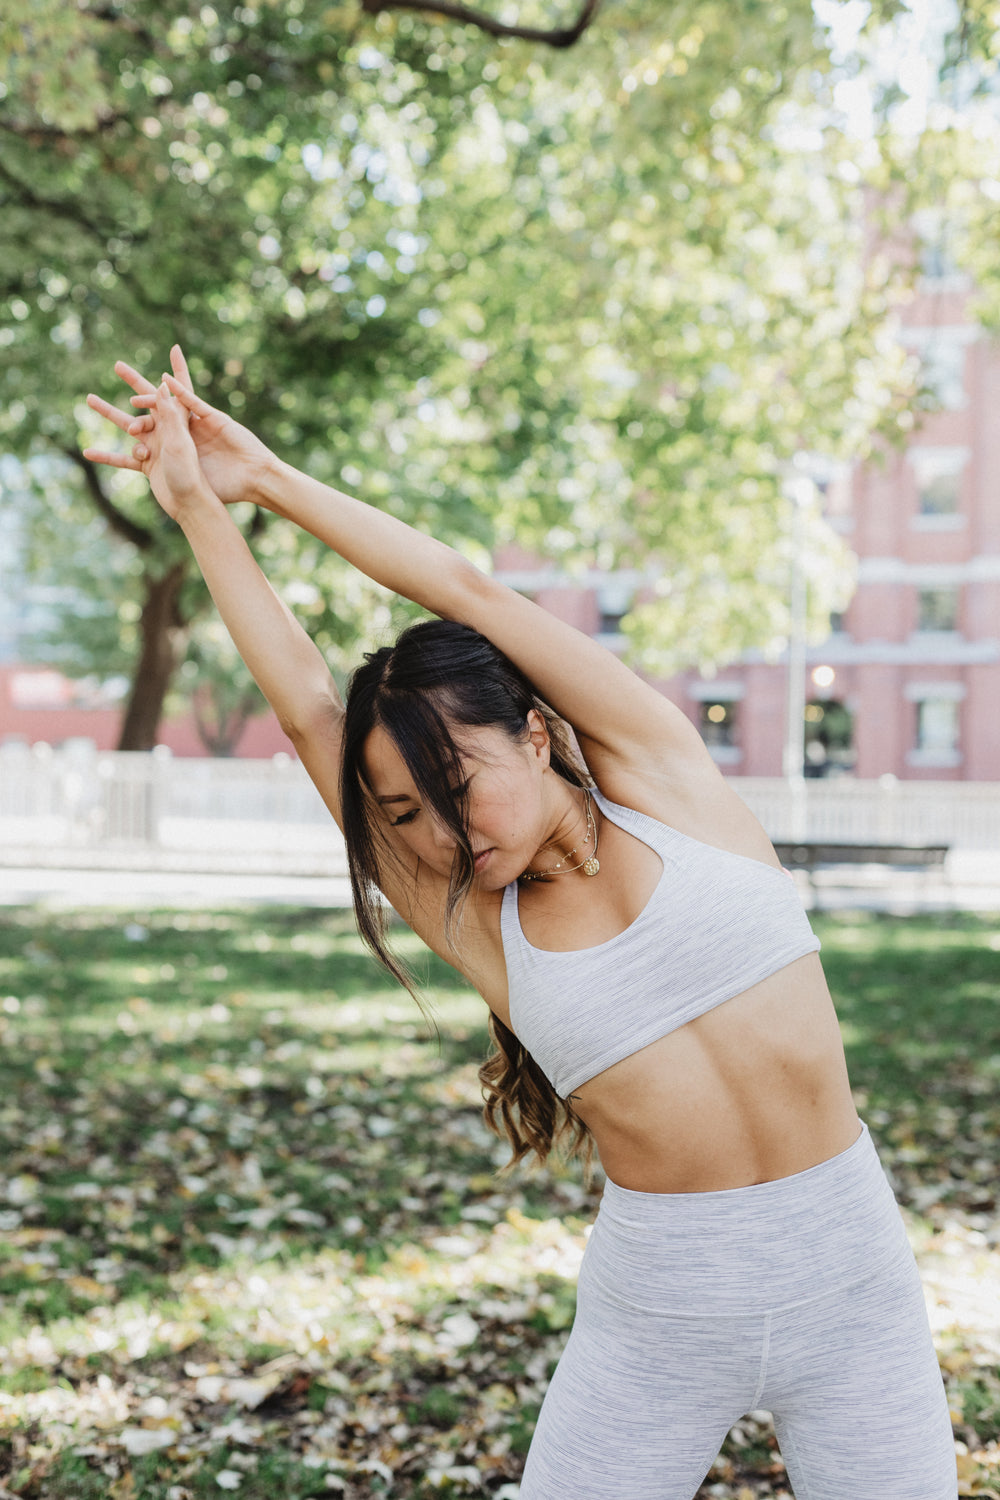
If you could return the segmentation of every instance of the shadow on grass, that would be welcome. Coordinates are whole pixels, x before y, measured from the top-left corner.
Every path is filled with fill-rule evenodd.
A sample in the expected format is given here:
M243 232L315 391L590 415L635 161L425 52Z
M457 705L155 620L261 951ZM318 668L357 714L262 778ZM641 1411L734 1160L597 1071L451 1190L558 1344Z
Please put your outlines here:
M826 914L814 923L823 940L824 965L841 1022L849 1066L861 1113L867 1118L891 1170L900 1200L922 1211L934 1202L995 1216L997 1205L997 1141L1000 1136L1000 942L996 918L971 914L947 914L901 919L860 912Z
M349 1498L495 1492L517 1476L542 1392L573 1315L573 1257L596 1202L573 1167L497 1178L506 1149L482 1126L476 1071L486 1049L485 1008L454 972L401 935L434 1008L438 1034L362 949L349 914L272 909L190 913L10 912L0 917L0 1150L9 1187L0 1211L0 1344L6 1345L2 1385L24 1398L6 1439L0 1431L0 1470L15 1494L47 1500L113 1495L115 1500L187 1500L230 1487L235 1472L244 1496L343 1494ZM929 1218L958 1211L995 1236L1000 1064L1000 966L994 922L973 917L896 920L842 912L817 918L828 976L840 1012L853 1082L902 1200ZM725 1483L703 1493L771 1495L774 1438L747 1426L742 1445L729 1445ZM155 1432L157 1422L177 1424L177 1444L157 1456L124 1453L116 1433L124 1422ZM435 1456L446 1442L483 1485L472 1490L433 1479ZM58 1424L92 1435L57 1451ZM257 1407L239 1380L248 1373L268 1391Z
M14 911L0 920L2 1147L13 1189L7 1224L59 1232L61 1258L77 1270L105 1258L119 1283L174 1269L186 1260L211 1265L279 1233L284 1257L331 1247L365 1255L373 1264L422 1226L447 1226L505 1186L493 1176L506 1151L482 1126L476 1070L487 1049L484 1006L455 972L403 934L399 943L433 1002L436 1032L362 948L349 913L269 909L122 916L92 911L53 916ZM970 915L905 920L841 912L817 920L861 1110L883 1148L917 1151L900 1190L919 1177L954 1180L979 1208L989 1209L995 1188L981 1162L1000 1125L1000 964L993 923ZM515 1201L548 1212L552 1173L518 1181ZM61 1286L57 1304L86 1303L86 1289ZM40 1300L43 1286L13 1286L0 1276L0 1289Z
M477 1069L487 1050L484 1005L445 964L414 949L415 965L433 1001L436 1030L362 949L349 915L267 910L121 917L93 911L49 918L23 911L0 920L0 991L6 991L0 1068L2 1151L13 1189L5 1227L51 1235L62 1278L40 1277L31 1264L0 1280L0 1292L19 1297L19 1314L50 1318L93 1306L113 1285L120 1296L187 1263L215 1266L236 1255L307 1255L330 1249L360 1254L372 1266L423 1228L448 1228L487 1198L501 1216L505 1185L494 1176L507 1151L482 1125ZM552 1173L519 1182L511 1200L539 1213L551 1212Z

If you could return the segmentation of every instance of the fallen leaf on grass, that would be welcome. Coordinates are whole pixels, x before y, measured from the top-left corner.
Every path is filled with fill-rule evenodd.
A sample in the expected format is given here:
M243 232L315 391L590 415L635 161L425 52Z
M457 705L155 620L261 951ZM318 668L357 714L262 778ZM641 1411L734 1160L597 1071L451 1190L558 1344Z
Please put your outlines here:
M130 1456L137 1457L146 1455L175 1444L177 1440L177 1433L174 1428L160 1427L127 1427L122 1429L118 1436L118 1441Z

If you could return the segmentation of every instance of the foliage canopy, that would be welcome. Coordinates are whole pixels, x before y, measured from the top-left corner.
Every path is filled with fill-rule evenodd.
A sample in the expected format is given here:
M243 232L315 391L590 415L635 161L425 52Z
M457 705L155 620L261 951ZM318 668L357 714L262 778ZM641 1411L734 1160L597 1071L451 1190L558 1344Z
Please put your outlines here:
M78 455L94 424L81 399L89 388L106 394L115 357L157 373L174 338L184 345L200 388L300 465L485 558L498 543L515 540L560 567L627 567L644 590L627 623L637 661L656 673L780 643L787 628L787 475L804 450L834 461L863 455L874 435L905 428L913 376L886 330L902 274L883 258L863 255L860 178L847 141L826 122L830 55L808 0L687 0L654 9L633 0L605 6L571 49L558 52L421 12L306 0L61 6L58 0L14 0L0 25L0 282L6 295L0 441L18 454L56 453L32 508L35 565L58 578L80 567L86 511L100 513L121 556L87 557L96 624L56 632L99 666L112 636L135 664L137 692L166 689L181 658L208 662L207 601L172 525L156 516L134 476L97 474ZM390 627L400 608L301 536L256 523L260 560L338 666ZM845 552L815 515L809 543L817 620L844 600ZM523 5L523 25L569 24L579 8ZM150 702L126 732L152 743L160 704Z

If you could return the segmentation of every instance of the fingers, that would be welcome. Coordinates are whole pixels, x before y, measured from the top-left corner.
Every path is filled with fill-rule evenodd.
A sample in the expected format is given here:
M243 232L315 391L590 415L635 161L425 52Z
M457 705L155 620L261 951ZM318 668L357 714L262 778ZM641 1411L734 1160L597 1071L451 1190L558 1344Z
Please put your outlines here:
M155 392L155 386L137 371L124 361L117 361L114 367L116 373L137 392Z
M128 431L133 418L132 414L121 411L103 398L92 393L87 396L87 405L91 408L123 430Z
M138 408L154 408L164 399L173 399L176 392L163 383L149 392L138 393L130 398L130 403ZM177 393L184 392L194 400L199 400L176 381ZM201 406L207 411L211 410L202 401ZM173 376L169 377L163 376L164 383L167 379L176 380ZM152 422L152 415L147 419ZM145 417L138 420L147 420Z
M174 375L164 375L164 382L159 388L130 397L130 403L137 407L155 407L163 397L177 397L192 417L196 418L217 415L214 408L197 396Z
M174 393L167 385L165 376L163 382L159 387L156 394L155 422L160 423L179 423L186 429L190 422L190 414L183 402L176 398Z
M179 344L171 346L170 355L171 368L174 375L180 383L186 386L189 390L193 390L193 384L185 357Z
M88 447L83 450L83 456L90 462L103 464L118 468L127 469L141 472L140 449L141 445L136 445L131 455L106 451ZM148 456L147 450L142 449L142 457Z
M185 386L176 376L164 375L164 387L167 393L177 397L190 413L196 416L209 416L216 415L215 409Z
M203 413L210 413L212 409L195 397L181 382L190 386L190 373L179 345L174 345L171 351L171 364L175 374L170 378L177 389L173 390L164 382L158 387L124 361L117 361L114 367L116 374L132 387L134 394L129 398L130 406L156 408L159 399L164 407L175 407L187 426L191 414L200 407ZM162 410L154 416L153 410L141 415L121 410L100 396L90 392L87 397L87 406L135 439L154 430L157 415L166 415ZM82 450L88 461L122 469L143 472L143 464L150 458L150 450L144 442L136 441L130 455L92 447ZM174 402L174 395L190 396L190 401Z

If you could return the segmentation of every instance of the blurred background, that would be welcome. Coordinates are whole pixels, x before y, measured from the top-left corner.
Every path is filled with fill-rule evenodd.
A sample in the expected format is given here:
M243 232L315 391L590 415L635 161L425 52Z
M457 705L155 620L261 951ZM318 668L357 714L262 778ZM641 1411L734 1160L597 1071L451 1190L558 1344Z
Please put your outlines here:
M489 0L482 11L455 0L0 0L0 1460L0 1500L178 1500L484 1496L513 1500L540 1401L574 1315L574 1277L601 1187L564 1162L498 1177L506 1152L479 1119L484 1007L454 972L402 936L438 1031L365 955L353 927L338 833L229 643L180 537L133 474L90 466L81 448L120 437L86 408L88 390L124 404L118 357L157 378L179 340L199 391L305 470L425 528L611 646L679 704L767 827L814 909L859 1108L875 1135L916 1248L954 1423L960 1494L1000 1500L1000 1279L997 919L1000 902L1000 14L995 0ZM247 505L235 512L265 570L342 678L412 613L290 526ZM735 1427L698 1494L728 1500L791 1500L766 1412Z
M489 14L412 2L80 5L6 0L0 32L0 270L5 292L0 342L0 755L8 862L15 848L170 846L182 818L268 822L310 799L283 735L232 649L176 529L154 510L139 477L90 466L79 450L110 431L83 404L88 389L124 401L111 366L121 356L157 377L175 338L185 347L198 389L308 471L425 527L625 655L691 715L720 765L762 809L760 779L784 778L788 797L766 802L772 836L871 839L879 817L882 840L1000 845L981 784L1000 781L1000 418L998 19L989 0L828 0L508 4ZM352 574L307 536L248 507L243 522L264 567L340 673L400 625L410 609ZM909 802L898 785L930 782L941 790ZM255 841L231 827L228 853Z

